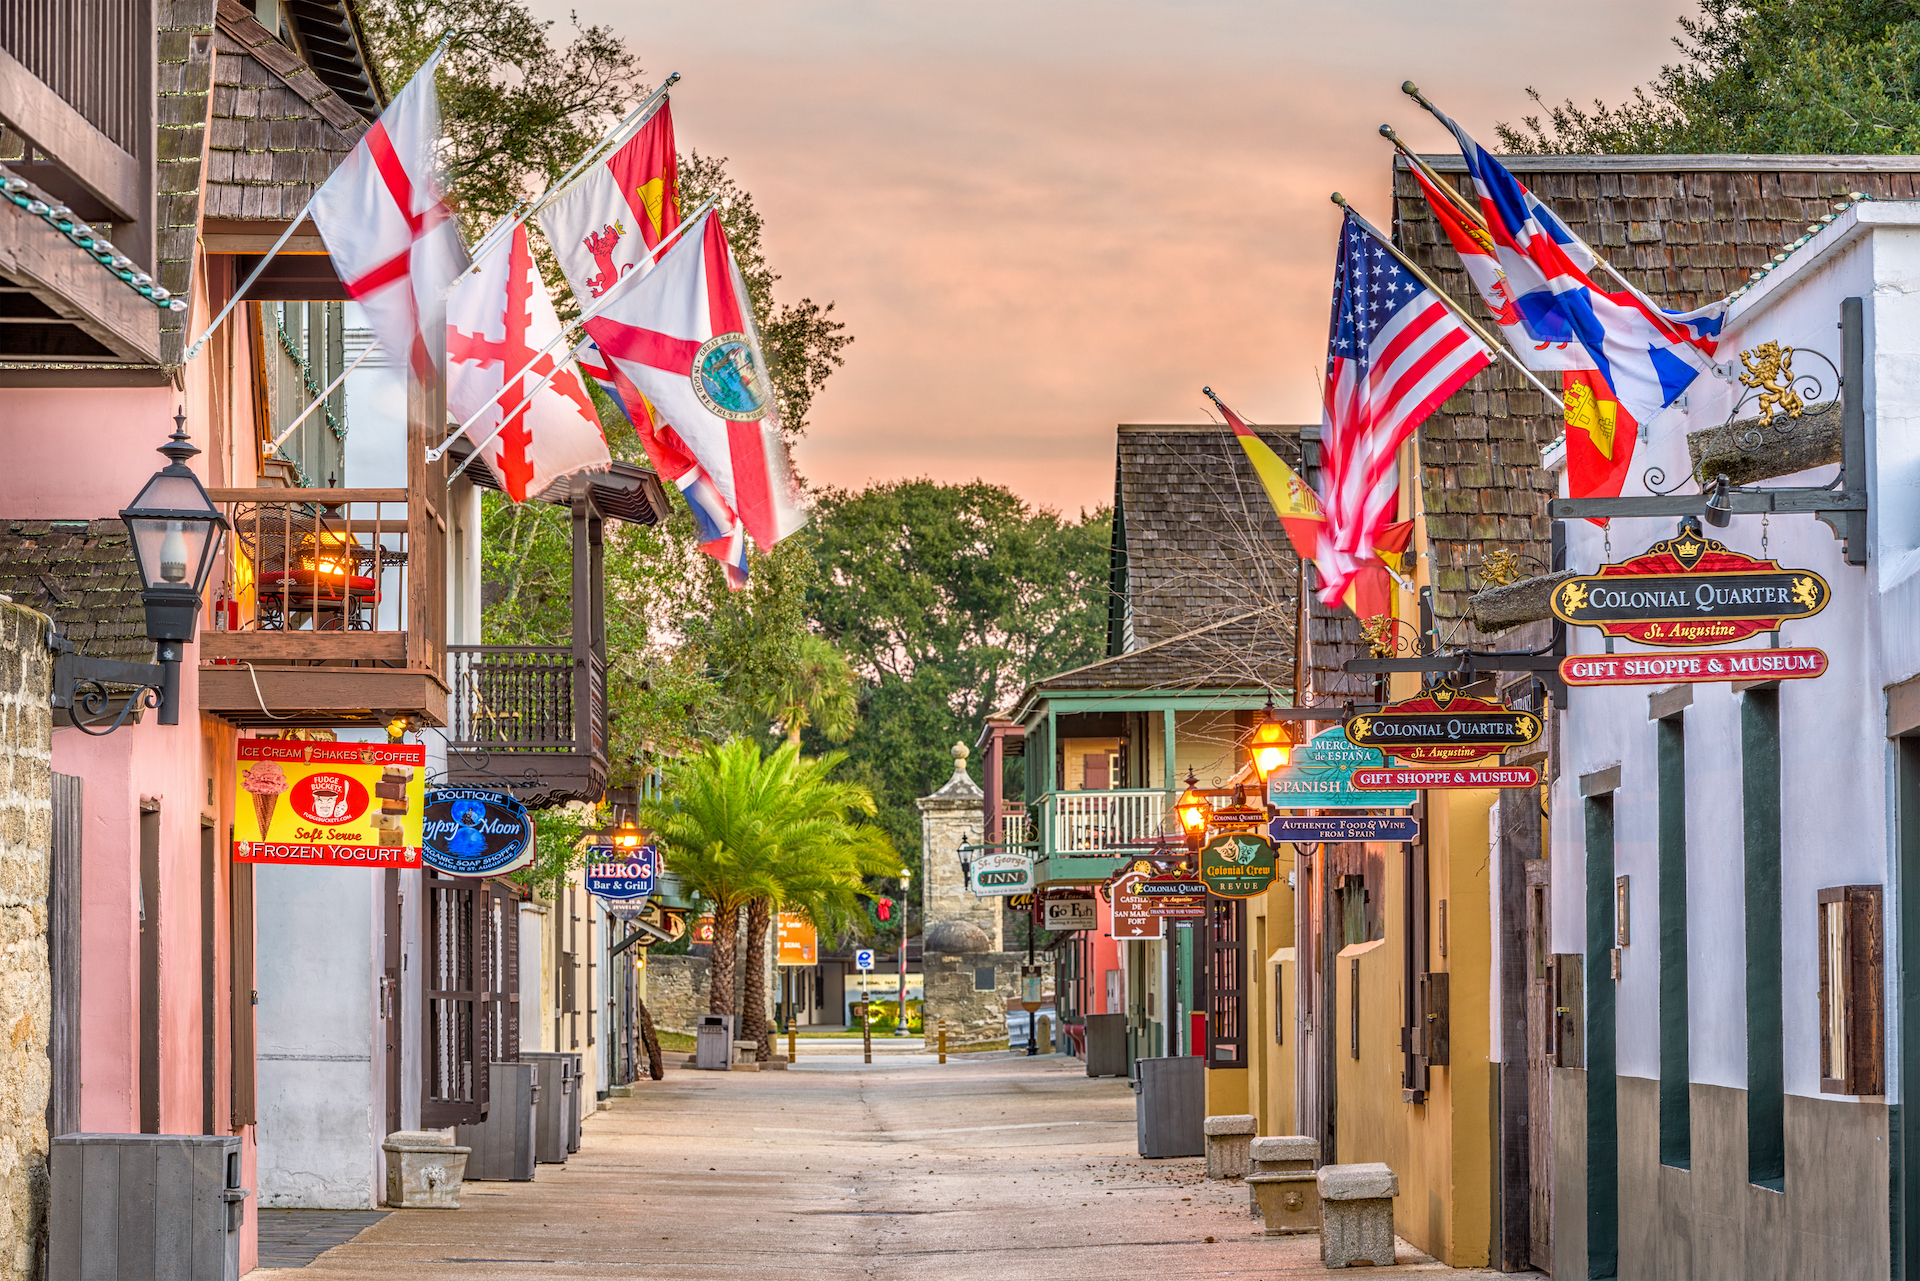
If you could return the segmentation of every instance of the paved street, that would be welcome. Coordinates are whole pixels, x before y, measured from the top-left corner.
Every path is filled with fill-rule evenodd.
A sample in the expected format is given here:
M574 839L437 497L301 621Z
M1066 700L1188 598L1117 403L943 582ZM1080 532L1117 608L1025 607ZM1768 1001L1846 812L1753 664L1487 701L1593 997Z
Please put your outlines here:
M1146 1162L1135 1157L1132 1094L1124 1081L1088 1080L1076 1059L1015 1057L929 1063L917 1055L888 1055L866 1068L854 1041L846 1047L805 1046L793 1071L723 1074L678 1069L589 1120L582 1150L564 1167L542 1166L533 1184L469 1184L461 1212L395 1211L304 1269L313 1276L424 1281L592 1275L606 1277L938 1278L942 1281L1229 1276L1319 1277L1316 1238L1266 1239L1247 1213L1245 1186L1206 1183L1200 1159ZM1499 1274L1450 1271L1401 1244L1403 1271L1469 1277Z

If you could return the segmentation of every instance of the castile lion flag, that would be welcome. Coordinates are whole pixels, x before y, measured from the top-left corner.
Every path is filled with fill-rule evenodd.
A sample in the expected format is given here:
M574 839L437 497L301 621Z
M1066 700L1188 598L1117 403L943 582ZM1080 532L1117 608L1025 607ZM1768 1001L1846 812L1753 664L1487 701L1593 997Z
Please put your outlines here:
M561 369L528 400L524 390L555 371L556 352L527 363L561 333L561 325L531 252L525 225L516 227L504 252L495 251L459 282L448 301L447 353L449 365L448 408L464 422L500 391L502 380L520 369L519 385L492 399L491 407L467 428L471 439L484 440L480 455L508 495L517 503L542 493L555 481L578 472L607 469L612 461L599 421L575 366L558 352Z

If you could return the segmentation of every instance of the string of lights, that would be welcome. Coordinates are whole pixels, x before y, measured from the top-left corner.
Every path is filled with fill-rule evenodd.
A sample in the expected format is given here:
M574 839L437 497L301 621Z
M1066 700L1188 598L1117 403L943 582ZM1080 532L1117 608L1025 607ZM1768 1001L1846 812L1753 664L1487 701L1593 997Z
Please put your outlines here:
M18 207L48 223L105 268L159 308L177 313L186 311L187 303L162 286L64 205L48 203L32 195L25 180L0 170L0 194Z

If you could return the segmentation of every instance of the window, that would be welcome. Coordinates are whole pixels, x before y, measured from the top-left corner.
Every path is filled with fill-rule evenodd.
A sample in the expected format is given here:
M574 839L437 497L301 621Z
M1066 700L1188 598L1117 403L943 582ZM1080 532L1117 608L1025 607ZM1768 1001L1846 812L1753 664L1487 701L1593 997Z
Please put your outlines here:
M997 987L995 966L977 966L974 971L974 990L982 992L994 991Z
M1821 1092L1826 1093L1872 1096L1884 1094L1884 1062L1882 889L1877 884L1824 888L1818 894Z
M1243 1000L1245 965L1245 901L1210 897L1206 956L1209 962L1204 973L1208 1015L1206 1020L1207 1060L1209 1067L1245 1067L1246 1013Z

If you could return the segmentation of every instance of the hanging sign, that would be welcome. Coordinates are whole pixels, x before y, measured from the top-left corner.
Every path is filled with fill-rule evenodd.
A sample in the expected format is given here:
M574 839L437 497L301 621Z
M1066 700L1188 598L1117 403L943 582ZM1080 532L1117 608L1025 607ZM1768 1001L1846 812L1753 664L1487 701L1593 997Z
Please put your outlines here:
M1315 843L1384 842L1408 843L1417 840L1419 833L1419 821L1411 816L1352 815L1348 816L1283 817L1272 820L1268 827L1268 837L1275 842Z
M657 874L657 848L647 843L630 850L618 850L610 845L596 845L588 848L585 872L585 887L588 893L610 900L643 900L652 894Z
M1538 771L1532 767L1491 767L1487 768L1449 768L1431 769L1409 768L1369 769L1355 772L1354 785L1360 789L1501 788L1524 788L1538 786Z
M1259 834L1229 833L1216 836L1203 847L1200 857L1201 879L1208 890L1216 896L1230 898L1249 898L1265 891L1274 880L1277 864L1276 852L1271 844Z
M1407 765L1454 765L1480 761L1539 739L1543 726L1539 715L1511 710L1502 703L1466 694L1447 684L1437 684L1410 698L1388 704L1378 712L1352 716L1344 725L1344 734L1354 745L1377 748Z
M816 964L818 960L818 940L816 927L802 913L780 912L777 918L777 964L781 966L799 966Z
M631 922L641 918L646 908L641 900L598 900L603 909L611 916L623 922ZM645 944L636 944L637 947Z
M1811 617L1826 607L1831 591L1823 577L1810 570L1781 568L1776 561L1759 559L1729 549L1718 542L1685 531L1624 562L1603 566L1598 573L1569 579L1554 589L1550 604L1555 617L1572 624L1597 627L1602 633L1650 645L1688 647L1732 644L1779 629L1784 621Z
M1138 892L1147 905L1148 912L1156 917L1179 919L1198 919L1206 916L1207 885L1189 875L1151 877L1139 885Z
M1029 892L1010 896L1006 905L1006 910L1013 912L1032 912L1034 905L1035 895Z
M1782 648L1776 649L1596 655L1568 657L1559 664L1561 677L1568 685L1589 686L1692 683L1814 678L1824 674L1828 666L1827 654L1818 648Z
M424 856L427 864L447 875L463 877L491 877L511 872L532 862L535 854L534 826L523 804L509 794L483 789L443 788L427 793L424 829Z
M1268 775L1268 803L1277 809L1369 809L1411 807L1417 799L1412 792L1361 792L1352 785L1352 776L1357 769L1385 766L1385 756L1377 749L1353 744L1342 726L1327 729L1293 750L1289 765Z
M1095 929L1098 923L1098 910L1094 892L1090 889L1056 889L1048 892L1044 902L1044 915L1041 926L1050 931L1074 931Z
M1033 859L1027 854L1007 852L985 853L972 860L969 870L969 890L979 897L1009 896L1031 892L1034 888Z
M1141 885L1150 879L1150 873L1135 870L1123 873L1111 886L1112 918L1111 936L1117 940L1153 940L1164 936L1163 918L1151 911L1151 901L1139 892Z
M233 857L236 862L333 866L418 867L421 858L425 760L424 746L243 738L237 745Z

